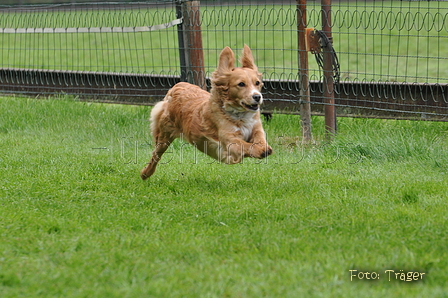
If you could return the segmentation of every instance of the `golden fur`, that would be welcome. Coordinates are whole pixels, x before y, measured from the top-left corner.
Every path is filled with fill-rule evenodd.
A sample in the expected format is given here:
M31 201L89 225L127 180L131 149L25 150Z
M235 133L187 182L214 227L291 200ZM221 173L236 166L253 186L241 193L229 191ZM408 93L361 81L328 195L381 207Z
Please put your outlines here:
M163 101L156 104L151 113L151 130L155 144L151 160L141 172L141 179L148 179L155 171L156 167L162 156L174 139L181 137L189 142L206 154L219 161L228 164L240 163L244 157L264 158L273 153L272 149L267 143L260 119L260 111L259 107L263 99L261 94L262 82L250 48L245 44L240 62L243 67L235 67L235 56L229 47L224 48L220 54L218 67L212 75L210 94L197 86L187 83L179 83L169 90Z

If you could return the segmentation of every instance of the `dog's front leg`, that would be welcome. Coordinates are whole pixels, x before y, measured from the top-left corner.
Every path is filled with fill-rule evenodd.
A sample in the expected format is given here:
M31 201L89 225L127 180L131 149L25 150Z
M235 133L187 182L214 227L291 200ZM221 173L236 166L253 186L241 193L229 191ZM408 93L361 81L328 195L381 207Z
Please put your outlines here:
M226 141L222 147L222 154L220 160L227 164L233 164L240 163L244 157L248 157L263 158L267 156L262 154L268 149L263 147L261 144L253 143L246 142L240 139L233 139ZM262 152L258 151L262 150Z
M205 141L194 145L201 151L220 162L228 164L235 164L240 162L244 156L244 151L243 146L240 145L239 140L231 141L227 140L223 141L216 141L212 139L209 139Z
M272 154L273 152L272 147L268 145L266 138L265 133L261 125L260 123L260 125L256 125L253 130L251 140L250 138L250 143L252 143L252 146L250 152L250 157L257 158L264 158Z
M235 141L226 142L222 147L220 160L225 163L228 164L236 164L241 162L243 158L247 156L247 153L249 153L249 149L248 144L249 143L245 144L239 140L233 140Z

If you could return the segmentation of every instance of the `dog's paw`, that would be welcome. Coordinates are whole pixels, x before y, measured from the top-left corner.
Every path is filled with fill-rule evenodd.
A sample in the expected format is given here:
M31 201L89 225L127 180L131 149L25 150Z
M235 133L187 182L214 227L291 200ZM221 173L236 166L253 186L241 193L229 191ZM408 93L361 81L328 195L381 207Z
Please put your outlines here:
M140 175L141 179L144 180L148 179L149 178L145 173L141 172Z
M152 168L148 166L141 170L140 175L141 179L144 180L148 179L154 172L155 169Z
M262 157L260 158L264 158L272 154L273 152L272 148L269 146L267 146L267 150L263 151L260 156Z
M260 144L254 144L251 149L251 153L250 157L261 159L266 157L272 154L273 150L272 149L269 145L265 144L264 145Z

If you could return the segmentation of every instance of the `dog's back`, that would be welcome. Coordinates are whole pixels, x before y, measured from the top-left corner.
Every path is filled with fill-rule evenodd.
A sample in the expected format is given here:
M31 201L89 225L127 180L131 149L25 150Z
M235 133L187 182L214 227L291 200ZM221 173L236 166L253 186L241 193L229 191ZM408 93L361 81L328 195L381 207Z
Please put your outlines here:
M200 123L194 123L199 118L192 117L201 110L205 103L209 100L210 94L199 87L185 82L181 82L172 87L168 92L163 101L156 104L151 113L151 129L153 137L165 132L170 133L172 138L178 138L182 132L183 133L188 135L188 131L184 131L190 127L190 129L200 125Z

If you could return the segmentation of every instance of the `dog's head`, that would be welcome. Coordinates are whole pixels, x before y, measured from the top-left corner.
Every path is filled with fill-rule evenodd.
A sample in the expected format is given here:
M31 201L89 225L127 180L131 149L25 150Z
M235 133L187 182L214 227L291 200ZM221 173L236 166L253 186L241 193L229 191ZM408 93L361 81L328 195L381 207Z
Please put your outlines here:
M235 67L235 57L233 51L228 47L224 48L220 54L218 67L212 75L212 88L216 88L222 90L224 94L222 101L223 106L226 111L233 112L257 112L263 100L261 90L263 85L260 74L256 65L251 51L249 47L245 44L240 61L242 67Z

